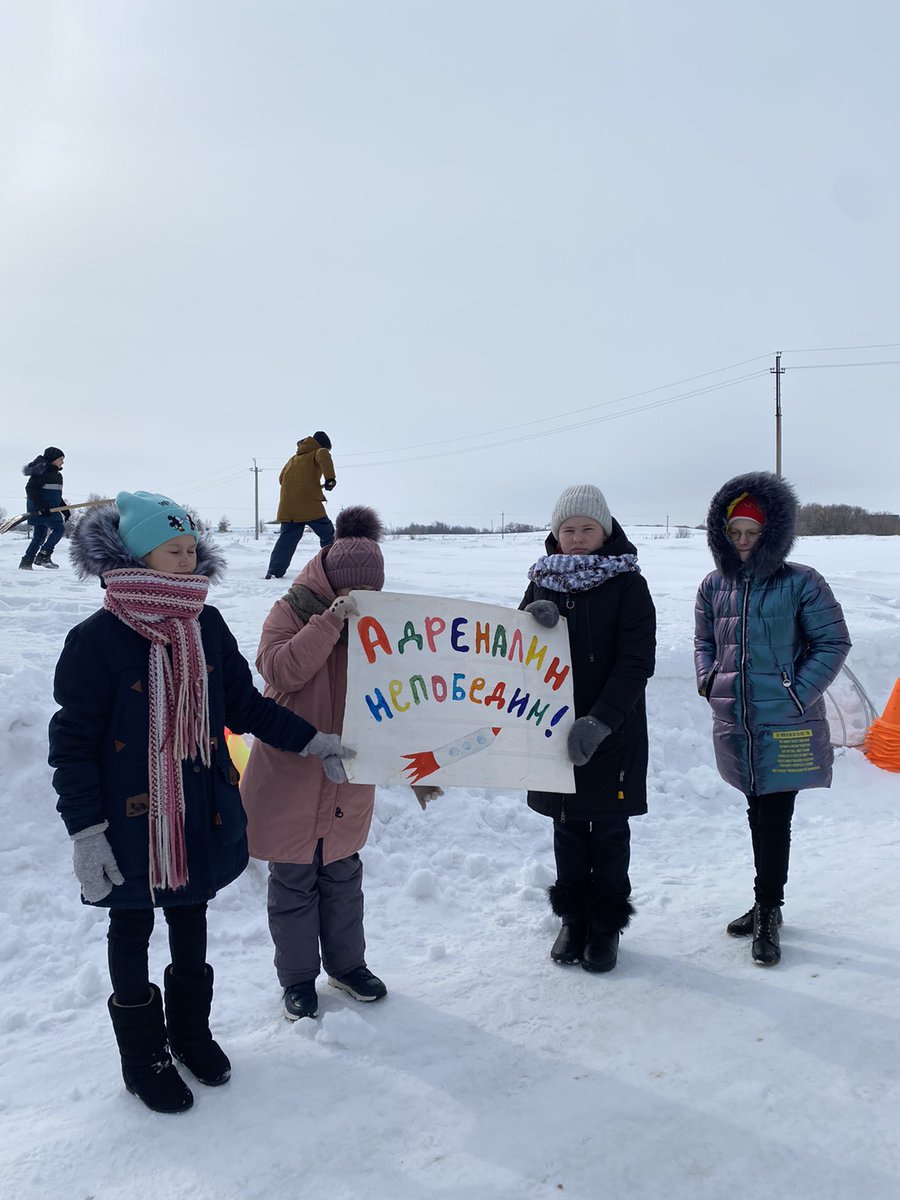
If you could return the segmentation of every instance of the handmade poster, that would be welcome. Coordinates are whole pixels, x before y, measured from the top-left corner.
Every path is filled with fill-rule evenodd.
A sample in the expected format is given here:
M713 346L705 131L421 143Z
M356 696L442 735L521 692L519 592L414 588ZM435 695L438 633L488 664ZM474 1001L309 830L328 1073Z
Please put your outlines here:
M575 784L565 742L574 720L570 654L565 622L548 631L526 613L498 606L452 599L384 592L353 591L360 615L348 621L348 684L342 739L357 755L344 763L351 781L384 785L434 783L443 786L503 787L572 792Z

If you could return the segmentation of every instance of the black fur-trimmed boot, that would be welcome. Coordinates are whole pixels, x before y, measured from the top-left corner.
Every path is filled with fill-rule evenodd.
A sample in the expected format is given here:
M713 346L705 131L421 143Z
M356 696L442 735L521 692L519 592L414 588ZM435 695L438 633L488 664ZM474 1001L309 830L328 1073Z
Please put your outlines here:
M595 897L592 903L587 937L581 964L584 970L593 973L604 973L616 968L620 933L627 927L634 912L634 908L628 899Z
M588 933L588 920L590 896L588 885L557 883L548 888L548 897L552 910L562 921L561 929L550 951L551 960L562 965L573 965L581 962Z
M751 954L754 963L761 966L777 965L781 959L779 925L780 907L765 907L757 903L754 908L753 940Z
M25 554L20 561L18 569L31 570L33 569L33 559L29 557Z
M219 1086L230 1080L231 1062L213 1038L208 1025L213 992L213 968L207 963L202 978L181 977L174 974L170 964L164 974L165 1008L169 1046L175 1058L184 1064L200 1082L208 1086Z
M120 1053L123 1077L127 1090L138 1097L147 1107L156 1112L174 1114L186 1111L193 1105L193 1095L177 1071L168 1052L161 996L158 987L152 984L150 999L144 1005L126 1006L118 1004L114 995L109 997L108 1008Z

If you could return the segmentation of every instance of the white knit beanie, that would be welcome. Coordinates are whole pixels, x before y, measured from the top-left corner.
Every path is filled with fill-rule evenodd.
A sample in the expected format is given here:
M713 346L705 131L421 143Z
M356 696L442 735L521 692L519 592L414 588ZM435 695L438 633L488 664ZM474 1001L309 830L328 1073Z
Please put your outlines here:
M597 522L608 536L612 533L612 519L609 507L603 494L596 486L589 484L581 484L568 487L561 494L554 507L551 519L551 530L554 537L558 537L559 529L562 523L570 517L581 516L589 517Z

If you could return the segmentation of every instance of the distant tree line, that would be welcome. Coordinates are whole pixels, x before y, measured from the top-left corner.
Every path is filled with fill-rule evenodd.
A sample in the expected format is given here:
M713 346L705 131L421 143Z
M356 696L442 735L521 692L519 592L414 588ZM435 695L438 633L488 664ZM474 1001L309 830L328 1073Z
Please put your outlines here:
M505 524L502 529L478 528L471 526L453 525L438 521L434 521L428 524L414 522L405 526L394 526L390 531L396 534L416 536L459 534L522 533L542 532L541 528L518 522L510 522Z
M814 503L799 506L797 530L799 535L900 535L900 515L884 512L871 513L858 506L842 504L823 505Z

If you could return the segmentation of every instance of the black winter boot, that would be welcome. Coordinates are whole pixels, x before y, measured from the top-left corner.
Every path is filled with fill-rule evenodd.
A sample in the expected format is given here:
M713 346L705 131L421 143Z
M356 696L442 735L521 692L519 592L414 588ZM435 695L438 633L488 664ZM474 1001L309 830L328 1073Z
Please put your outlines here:
M51 556L52 552L49 553L42 550L36 554L34 561L34 565L54 569L59 569L58 564L54 563Z
M588 885L557 883L548 889L548 898L553 912L561 918L562 926L550 952L551 959L562 965L572 965L581 962L588 933L588 918L590 895Z
M779 907L764 907L757 903L754 909L753 941L751 952L754 963L761 966L777 965L781 960L780 937L778 929L780 911Z
M23 556L19 564L19 569L29 570L33 570L33 560L27 556Z
M284 988L283 997L283 1008L286 1019L293 1021L303 1018L316 1018L318 1011L318 999L314 980L295 984Z
M328 976L329 985L345 992L357 1000L363 1002L373 1002L383 998L387 995L386 985L364 964L340 976Z
M127 1090L138 1097L147 1107L156 1112L174 1114L188 1110L193 1105L193 1095L176 1070L168 1053L161 995L157 986L151 984L151 997L145 1004L136 1006L120 1006L113 995L109 997L108 1007L120 1053L123 1077Z
M748 911L732 921L726 927L726 931L730 936L737 937L743 937L752 935L753 931L755 908L755 904ZM783 922L783 916L780 906L777 910L777 925L781 926Z
M610 971L616 966L620 933L627 927L634 912L634 908L628 899L607 899L595 899L592 906L587 939L582 960L583 969L592 973L602 973Z
M181 977L174 975L171 964L165 969L164 978L166 1023L170 1048L174 1057L184 1064L200 1082L208 1086L218 1086L228 1082L231 1072L230 1061L213 1038L208 1025L213 991L213 968L206 963L203 978Z

